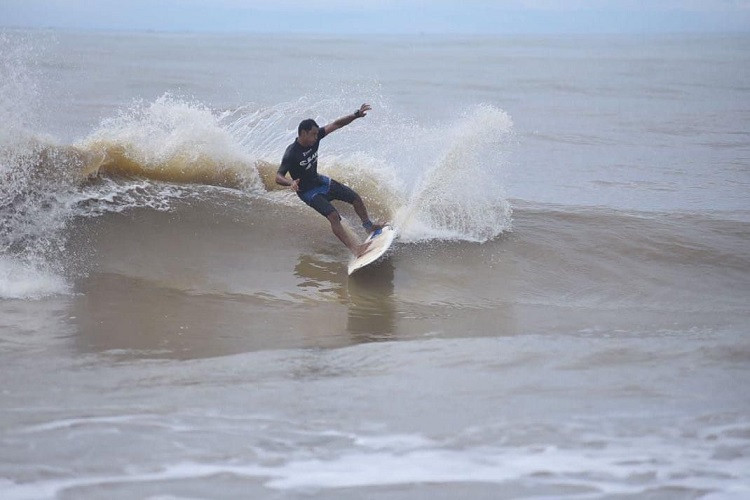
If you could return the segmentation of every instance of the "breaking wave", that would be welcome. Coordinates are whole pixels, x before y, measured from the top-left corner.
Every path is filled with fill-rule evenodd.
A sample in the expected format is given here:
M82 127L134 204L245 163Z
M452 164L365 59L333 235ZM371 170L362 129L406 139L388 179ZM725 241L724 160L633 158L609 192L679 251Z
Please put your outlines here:
M51 270L56 279L67 272L60 253L65 244L67 225L73 217L90 217L137 207L170 210L171 201L207 187L233 188L251 197L262 197L283 205L299 203L291 193L279 191L273 177L285 147L295 139L296 103L282 103L270 108L244 107L229 111L216 111L196 102L166 94L150 103L136 102L113 118L106 119L88 136L72 144L57 144L54 139L33 132L3 135L3 187L0 214L3 222L0 245L4 255L37 271ZM503 111L489 106L478 106L459 119L457 125L426 128L389 116L373 117L369 123L359 123L323 142L319 170L353 187L362 195L375 218L395 221L405 242L443 239L484 242L510 229L510 206L504 196L501 178L505 160L503 151L513 130L511 120ZM316 117L323 123L336 118L333 109L342 109L341 103L325 101L306 105L323 109L329 115ZM373 135L387 125L391 134L373 141Z

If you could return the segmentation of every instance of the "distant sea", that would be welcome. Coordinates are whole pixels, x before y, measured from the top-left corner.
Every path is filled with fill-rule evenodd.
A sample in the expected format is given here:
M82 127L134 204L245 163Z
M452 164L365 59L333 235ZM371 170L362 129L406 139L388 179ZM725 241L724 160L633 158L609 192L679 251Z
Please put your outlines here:
M212 35L5 30L0 35L0 495L3 499L258 498L480 499L525 498L749 498L750 485L750 38L746 36L517 36L513 37ZM272 180L300 120L310 117L325 125L366 103L373 111L320 142L319 170L359 191L375 220L392 221L400 235L387 259L349 278L348 251L333 235L326 220ZM365 236L351 207L338 204L347 228L360 239Z

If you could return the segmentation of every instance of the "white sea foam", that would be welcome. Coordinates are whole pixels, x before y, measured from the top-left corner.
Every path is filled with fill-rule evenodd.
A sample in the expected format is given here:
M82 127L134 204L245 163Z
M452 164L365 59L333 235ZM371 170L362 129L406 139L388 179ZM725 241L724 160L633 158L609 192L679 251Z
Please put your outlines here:
M717 463L711 456L711 448L684 450L677 446L647 438L630 440L626 443L611 443L602 450L582 448L578 449L539 445L517 448L480 447L464 449L441 448L418 436L412 436L407 440L417 448L403 451L404 436L382 436L378 438L363 438L361 442L376 440L379 444L376 451L348 451L335 457L294 460L279 464L241 463L236 460L226 463L181 462L154 468L124 471L119 473L24 483L0 482L0 490L7 499L51 498L78 488L102 486L110 484L145 483L215 477L222 475L259 479L270 489L299 491L374 487L415 484L481 483L498 485L516 481L531 485L559 488L576 488L598 495L637 495L660 489L684 489L713 492L717 495L748 495L750 488L744 483L750 463L747 458L722 463L720 474L716 474ZM395 443L398 450L391 450L386 443Z
M71 287L64 278L52 272L30 264L19 262L8 257L0 256L0 299L38 299L50 295L68 293Z
M401 237L407 241L430 239L452 239L482 242L493 238L511 228L511 207L505 196L502 179L507 160L505 149L511 136L512 121L506 113L491 106L479 106L470 113L458 124L445 132L446 147L432 160L432 165L423 172L406 205L400 208L396 217L396 225L401 228Z

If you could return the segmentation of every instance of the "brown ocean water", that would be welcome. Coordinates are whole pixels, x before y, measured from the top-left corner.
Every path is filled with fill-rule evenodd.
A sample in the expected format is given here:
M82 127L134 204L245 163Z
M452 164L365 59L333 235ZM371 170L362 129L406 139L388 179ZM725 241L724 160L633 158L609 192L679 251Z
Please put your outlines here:
M738 37L323 38L45 32L2 32L0 159L0 496L8 498L742 498L750 494L750 339L750 210L747 195L750 176L749 39ZM325 124L365 102L372 103L372 113L321 142L320 170L357 189L377 219L394 221L400 235L386 259L357 275L346 276L347 253L323 219L271 180L299 119L310 116ZM339 207L349 229L360 239L364 236L350 207Z

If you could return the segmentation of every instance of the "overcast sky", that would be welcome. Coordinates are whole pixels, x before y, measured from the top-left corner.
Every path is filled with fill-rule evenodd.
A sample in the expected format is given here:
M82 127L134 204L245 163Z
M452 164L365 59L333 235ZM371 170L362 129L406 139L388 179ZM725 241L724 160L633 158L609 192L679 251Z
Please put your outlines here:
M593 33L750 32L750 0L429 0L90 0L0 0L0 27L48 27L82 29L226 32L348 34L355 33L458 33L462 34L545 33Z

